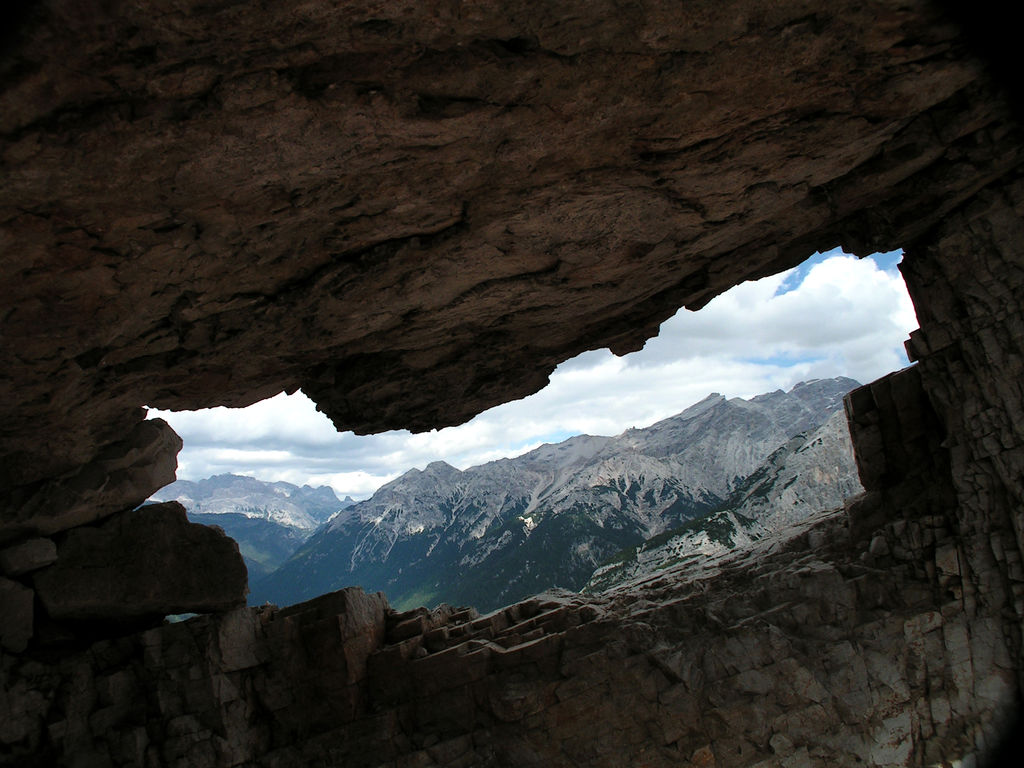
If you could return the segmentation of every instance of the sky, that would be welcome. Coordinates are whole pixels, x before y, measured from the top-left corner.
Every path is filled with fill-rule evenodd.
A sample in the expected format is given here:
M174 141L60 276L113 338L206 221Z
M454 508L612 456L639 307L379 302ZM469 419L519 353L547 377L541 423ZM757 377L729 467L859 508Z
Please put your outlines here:
M282 394L244 409L216 408L190 412L149 411L151 417L165 418L183 439L184 447L178 458L178 478L194 480L228 472L301 485L330 485L341 497L366 498L380 486L408 470L440 459L461 469L503 457L519 455L546 442L557 442L575 434L617 435L629 427L644 427L681 411L712 393L747 398L815 378L846 376L866 383L908 364L902 343L918 323L899 270L900 251L859 259L836 250L816 255L793 270L732 288L695 313L683 309L663 324L659 332L640 351L617 358L606 349L586 352L558 366L545 389L529 397L493 408L460 426L418 434L398 430L365 437L339 432L303 393Z

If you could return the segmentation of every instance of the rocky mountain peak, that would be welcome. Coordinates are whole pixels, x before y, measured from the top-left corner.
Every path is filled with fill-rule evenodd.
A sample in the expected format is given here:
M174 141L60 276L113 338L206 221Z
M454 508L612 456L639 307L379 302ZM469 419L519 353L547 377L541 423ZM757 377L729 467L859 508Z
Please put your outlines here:
M438 460L428 463L423 472L427 474L444 475L448 475L459 472L459 470L446 462L442 460Z
M459 470L444 462L433 462L423 470L411 470L337 516L274 574L253 586L254 600L288 603L349 582L387 591L396 601L437 599L491 607L555 585L577 589L585 584L595 566L622 548L700 517L720 506L769 456L811 422L816 428L841 409L842 397L854 381L833 378L802 386L803 398L792 390L745 400L712 395L680 413L644 429L630 429L616 437L581 435L540 447L518 457Z

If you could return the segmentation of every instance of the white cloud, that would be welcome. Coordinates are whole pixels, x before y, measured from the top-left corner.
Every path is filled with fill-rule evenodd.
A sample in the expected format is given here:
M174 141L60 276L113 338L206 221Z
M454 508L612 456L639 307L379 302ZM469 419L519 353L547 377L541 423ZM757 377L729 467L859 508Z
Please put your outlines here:
M895 269L882 269L872 260L833 253L816 256L798 269L735 287L695 313L681 309L641 351L618 359L606 350L587 352L558 367L543 392L490 410L463 425L416 435L398 431L364 437L338 432L304 395L280 395L245 409L218 408L184 413L150 412L167 419L186 442L179 460L179 477L195 479L226 471L301 484L329 484L341 493L361 498L408 469L441 459L461 468L528 451L544 441L555 441L579 433L614 435L631 426L641 427L678 412L713 392L740 398L791 386L801 380L842 375L868 382L907 364L901 343L918 323L901 277Z

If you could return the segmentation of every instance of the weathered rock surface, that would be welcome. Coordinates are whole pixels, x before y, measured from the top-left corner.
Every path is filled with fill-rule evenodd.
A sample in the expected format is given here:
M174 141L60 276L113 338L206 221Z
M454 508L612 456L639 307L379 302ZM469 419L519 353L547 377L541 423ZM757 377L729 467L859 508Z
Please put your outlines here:
M14 581L0 577L0 637L0 647L17 653L25 650L34 630L34 596L32 590Z
M759 469L744 479L720 509L679 529L666 531L620 553L618 557L594 570L583 591L598 592L634 579L649 576L682 561L698 561L738 548L745 548L762 539L788 539L793 535L786 530L826 511L842 507L845 501L861 491L845 412L837 411L820 427L795 436L773 452Z
M311 487L307 485L301 487L282 481L268 482L245 476L222 474L197 481L177 480L151 496L152 501L178 501L191 514L201 514L215 519L215 515L242 515L308 533L313 531L342 509L354 503L350 497L343 502L329 486Z
M520 456L459 470L441 461L409 471L335 517L274 573L253 585L254 604L268 602L286 606L352 584L385 592L398 610L442 602L472 605L480 610L493 610L554 586L577 590L585 585L596 567L624 549L714 511L762 465L780 444L842 412L845 394L858 384L851 379L840 377L798 383L788 392L778 390L745 400L713 394L687 409L643 429L630 429L615 437L579 435L556 444L546 444ZM835 478L830 483L820 475L808 483L832 484L830 503L806 509L805 513L841 506L846 497ZM856 474L845 426L847 448L848 491L854 491ZM833 459L819 451L818 472ZM792 494L780 506L792 508Z
M159 488L173 481L177 467L176 457L182 446L181 438L161 418L137 422L120 440L105 445L83 465L65 474L49 480L14 489L7 498L6 513L0 521L0 541L22 534L49 534L100 520L122 510L138 506Z
M50 618L83 620L106 619L117 620L191 612L223 611L244 603L248 576L236 543L219 529L188 522L184 508L174 501L120 513L98 526L82 526L64 534L58 542L56 563L32 575L35 589Z
M937 599L936 577L925 567L952 535L941 520L918 521L901 534L916 532L915 544L904 543L897 555L861 557L850 547L841 515L814 520L790 542L668 573L624 594L585 598L567 593L543 595L481 618L472 610L389 612L382 596L349 589L286 609L242 609L97 644L53 667L4 658L3 675L13 719L2 735L12 765L30 748L39 757L74 754L81 765L298 766L324 763L357 766L614 766L631 765L884 766L936 764L976 752L987 731L978 725L1012 699L1016 683L997 621L970 622L952 593ZM67 719L46 721L53 704Z

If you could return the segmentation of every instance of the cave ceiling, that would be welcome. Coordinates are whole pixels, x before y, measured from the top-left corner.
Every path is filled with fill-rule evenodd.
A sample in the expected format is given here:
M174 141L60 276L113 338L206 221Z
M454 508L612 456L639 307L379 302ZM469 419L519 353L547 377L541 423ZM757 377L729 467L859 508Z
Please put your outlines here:
M488 407L535 392L558 363L587 349L635 350L680 306L697 308L734 284L793 266L816 250L841 245L860 254L901 247L990 182L1020 165L1020 145L991 80L955 26L930 2L694 2L362 1L266 4L161 0L154 2L53 2L24 11L7 35L0 63L0 463L0 486L19 487L70 471L133 428L146 406L175 409L247 405L282 391L306 391L341 430L431 429L462 422Z

